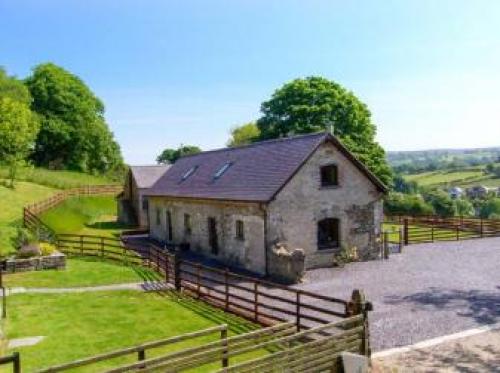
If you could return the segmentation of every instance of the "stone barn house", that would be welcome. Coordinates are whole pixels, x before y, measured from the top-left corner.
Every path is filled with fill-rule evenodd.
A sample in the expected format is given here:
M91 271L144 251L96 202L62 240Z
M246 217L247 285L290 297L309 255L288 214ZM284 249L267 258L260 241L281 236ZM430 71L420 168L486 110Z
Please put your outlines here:
M132 166L130 167L125 180L123 192L118 197L118 222L128 225L133 225L145 228L149 227L148 218L148 201L145 195L145 191L151 187L166 171L171 165L156 165L152 166Z
M343 249L356 250L361 260L375 258L379 251L379 239L383 217L383 198L386 187L333 136L327 133L312 134L261 142L245 146L208 151L180 158L148 191L150 237L160 242L176 244L228 264L241 267L260 274L272 275L275 247L285 245L291 249L302 249L305 255L305 268L333 265L335 256Z

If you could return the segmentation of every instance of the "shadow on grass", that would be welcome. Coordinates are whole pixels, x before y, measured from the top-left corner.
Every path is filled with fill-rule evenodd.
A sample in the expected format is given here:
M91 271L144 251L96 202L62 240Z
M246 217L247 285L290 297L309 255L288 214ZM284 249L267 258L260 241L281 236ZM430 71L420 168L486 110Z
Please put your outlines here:
M431 306L437 309L450 310L455 310L458 316L471 318L481 324L492 324L500 321L500 287L497 286L498 292L488 292L480 290L470 290L466 291L460 290L450 290L431 287L427 291L415 293L410 295L401 297L397 296L386 297L386 303L391 304L399 304L408 303L425 306Z

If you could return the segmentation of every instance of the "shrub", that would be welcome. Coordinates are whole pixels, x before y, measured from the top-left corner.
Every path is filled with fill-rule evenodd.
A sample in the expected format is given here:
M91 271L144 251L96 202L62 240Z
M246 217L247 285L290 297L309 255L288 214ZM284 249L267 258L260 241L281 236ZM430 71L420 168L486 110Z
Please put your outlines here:
M456 205L452 198L445 192L440 190L436 190L428 193L425 197L426 201L431 204L436 214L443 217L450 217L456 215Z
M487 200L486 200L480 204L479 209L479 213L481 218L491 218L492 216L499 215L500 213L500 198L491 198Z
M13 238L12 243L15 249L19 250L24 246L38 242L36 238L28 229L24 228L18 228L17 231L16 236Z
M55 245L49 243L43 242L39 244L39 246L41 253L42 256L48 256L56 252L56 248Z
M420 194L412 194L394 193L390 193L385 200L384 206L385 212L389 214L408 215L429 215L434 213L434 210L432 206L426 202Z
M16 256L16 257L21 258L29 258L39 256L41 255L40 247L39 249L38 245L33 244L29 244L22 247L17 251Z

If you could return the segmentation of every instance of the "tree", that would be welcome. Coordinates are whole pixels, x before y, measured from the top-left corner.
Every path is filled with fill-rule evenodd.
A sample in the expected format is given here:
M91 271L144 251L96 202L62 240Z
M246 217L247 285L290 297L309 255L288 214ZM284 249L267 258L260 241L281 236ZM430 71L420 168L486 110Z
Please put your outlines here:
M231 147L243 145L251 143L259 139L260 134L260 130L255 122L250 122L240 126L236 126L232 128L230 132L231 136L230 140L228 141L227 145Z
M15 78L16 77L8 76L4 69L0 67L0 97L8 97L15 101L21 102L29 106L31 102L31 97L29 91L22 81Z
M456 215L457 210L456 209L456 205L451 197L444 191L437 190L428 193L425 197L425 200L432 205L436 214L443 217L450 217Z
M496 218L499 214L500 216L500 198L488 198L490 199L486 200L480 205L479 214L481 218Z
M334 133L352 153L358 157L366 166L386 184L390 184L392 172L386 160L384 150L375 140L376 128L371 119L371 114L366 105L359 100L355 95L338 84L321 77L309 77L304 79L296 79L286 84L274 92L271 99L261 104L262 117L257 121L257 125L261 132L260 139L269 139L289 136L295 134L302 134L323 131L333 128Z
M13 187L17 169L27 156L32 147L39 129L38 122L26 103L14 100L9 97L0 97L0 161L8 166L9 170L10 187Z
M418 191L418 186L417 182L413 181L406 181L403 176L399 175L395 175L393 178L393 183L392 181L394 191L408 194L417 193Z
M35 67L31 76L25 80L33 99L32 110L39 114L41 126L36 142L34 152L32 157L36 165L52 168L59 168L90 172L107 172L123 166L123 162L119 146L114 139L104 119L104 105L92 92L81 79L60 67L48 62Z
M157 163L162 164L171 164L175 163L175 161L181 157L188 155L196 154L201 152L201 149L199 147L191 145L184 145L180 144L182 145L177 149L166 148L157 158Z
M463 198L460 198L455 200L456 207L456 211L459 216L472 216L475 214L475 210L473 204L469 201L468 200Z
M429 215L434 213L433 207L425 201L423 197L419 194L409 194L397 193L391 192L387 197L384 202L384 209L386 213L396 215L409 215L413 216L424 215Z

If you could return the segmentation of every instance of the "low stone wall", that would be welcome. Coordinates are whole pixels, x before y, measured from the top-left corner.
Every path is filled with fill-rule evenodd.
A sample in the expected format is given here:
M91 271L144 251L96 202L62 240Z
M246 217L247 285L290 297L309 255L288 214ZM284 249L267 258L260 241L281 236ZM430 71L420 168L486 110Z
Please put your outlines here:
M7 259L5 262L5 266L4 268L5 272L10 273L42 270L49 269L65 269L66 265L66 256L61 253L55 253L49 256L36 257L27 259Z
M278 243L273 247L269 263L269 273L272 278L280 282L290 284L300 282L305 272L305 255L303 249L290 249L284 244Z

